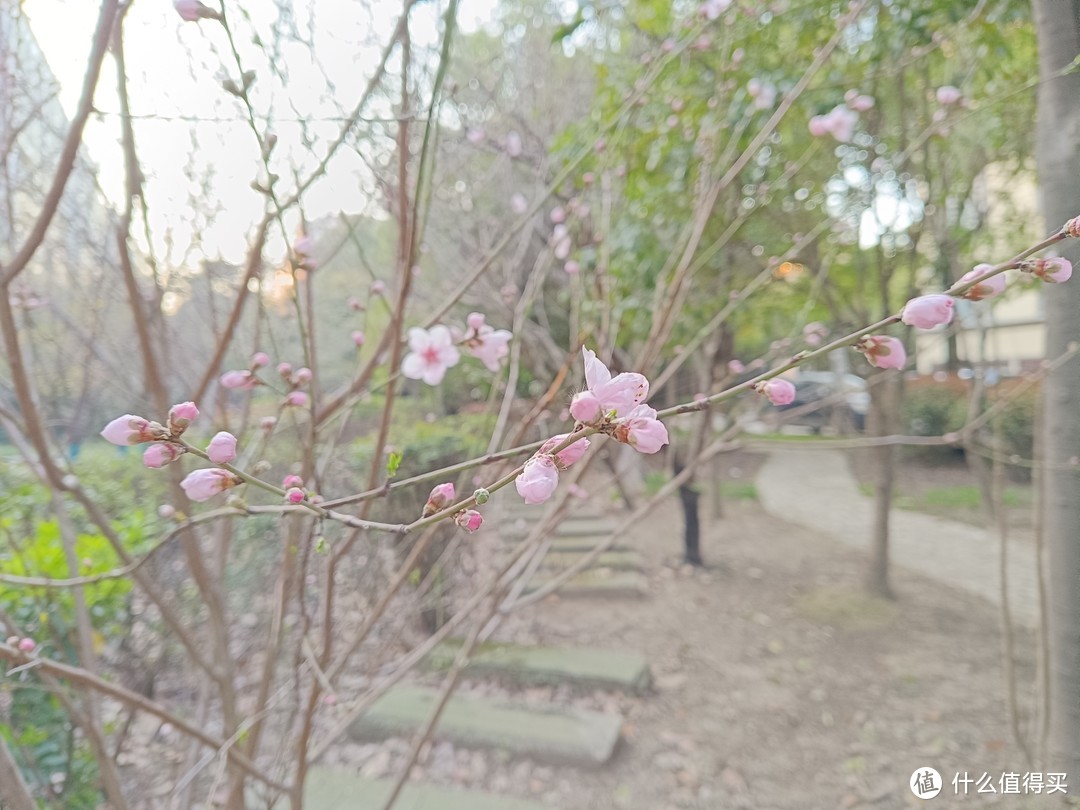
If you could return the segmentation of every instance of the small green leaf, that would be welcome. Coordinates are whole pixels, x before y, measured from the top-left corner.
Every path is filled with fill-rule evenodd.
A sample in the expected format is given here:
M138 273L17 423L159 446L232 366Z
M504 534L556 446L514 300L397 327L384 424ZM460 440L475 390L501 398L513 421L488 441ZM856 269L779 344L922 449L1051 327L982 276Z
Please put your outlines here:
M397 473L403 458L403 453L396 451L392 451L389 455L386 468L388 477L392 478L396 476Z

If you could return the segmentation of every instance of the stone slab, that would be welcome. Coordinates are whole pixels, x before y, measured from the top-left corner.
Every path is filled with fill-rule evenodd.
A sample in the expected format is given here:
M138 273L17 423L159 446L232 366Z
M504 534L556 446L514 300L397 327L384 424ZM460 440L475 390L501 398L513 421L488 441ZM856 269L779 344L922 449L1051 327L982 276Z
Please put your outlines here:
M638 598L648 595L648 582L646 577L638 572L627 571L613 572L603 569L596 569L583 572L564 583L555 593L562 597ZM527 594L546 586L547 578L535 577L523 591Z
M584 711L564 711L520 708L484 699L460 695L451 698L435 731L434 738L472 747L497 749L548 764L598 768L610 759L620 738L622 725L621 716ZM363 716L353 723L349 731L351 738L364 741L380 740L393 736L411 736L427 721L437 701L436 690L412 686L400 686L389 691Z
M642 571L642 558L636 551L604 551L590 564L589 568L608 568L616 570ZM552 549L544 558L542 567L558 570L565 570L575 564L584 556L586 552L561 549L557 550Z
M571 518L560 523L556 529L556 533L561 537L574 536L607 536L616 531L617 525L608 519L596 520L583 520Z
M611 689L639 693L645 691L651 683L651 675L645 658L637 652L604 650L592 648L558 648L489 642L474 653L465 674L479 676L492 676L521 685L558 685L567 684L577 687ZM459 645L452 642L436 647L425 663L435 669L446 669L451 666Z
M388 779L370 780L345 771L319 767L311 769L306 780L304 797L305 807L311 810L364 810L381 808L391 793L394 782ZM410 783L406 785L394 806L396 810L545 810L543 805L529 801L476 791Z

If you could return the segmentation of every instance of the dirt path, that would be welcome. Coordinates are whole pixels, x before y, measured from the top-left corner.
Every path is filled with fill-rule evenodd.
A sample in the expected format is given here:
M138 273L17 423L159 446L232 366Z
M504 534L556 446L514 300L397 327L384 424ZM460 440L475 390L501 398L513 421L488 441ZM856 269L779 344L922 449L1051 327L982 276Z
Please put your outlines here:
M807 449L773 450L757 475L758 494L769 514L823 533L852 548L868 551L872 536L872 500L861 494L844 455L838 451ZM897 565L917 571L947 586L958 588L999 606L1001 599L997 538L985 530L955 521L896 509L891 515L890 558ZM1007 551L1010 606L1015 623L1028 628L1037 626L1038 608L1034 557L1031 545L1010 540Z

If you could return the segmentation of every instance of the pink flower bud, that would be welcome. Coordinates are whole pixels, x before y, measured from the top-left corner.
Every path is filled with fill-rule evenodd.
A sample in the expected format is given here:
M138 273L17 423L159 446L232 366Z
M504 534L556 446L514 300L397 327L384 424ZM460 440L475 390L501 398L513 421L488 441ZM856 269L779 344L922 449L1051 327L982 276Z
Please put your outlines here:
M228 471L221 468L209 468L196 470L188 474L181 482L181 486L190 500L198 502L206 501L218 494L239 485L243 480Z
M566 214L565 209L560 206L555 206L550 212L549 217L552 223L556 223L557 224L565 222L566 218Z
M365 342L365 334L361 331L353 331L351 334L351 338L354 345L358 348L363 346Z
M524 500L526 504L532 505L546 502L554 492L558 484L559 476L555 461L550 455L537 455L527 461L524 466L523 471L515 478L515 486L518 493Z
M812 347L816 347L820 345L828 335L828 329L824 324L817 322L813 322L803 327L803 338L807 345Z
M122 446L133 445L153 441L159 438L163 438L166 431L161 425L139 416L126 414L111 421L103 430L100 435L111 443Z
M474 331L478 332L485 326L486 320L485 316L481 313L477 312L473 312L468 315L466 322L468 327Z
M781 379L775 378L766 381L758 382L754 387L757 392L766 396L773 405L786 405L791 403L795 400L796 391L795 387L791 382Z
M1080 237L1080 215L1067 221L1062 228L1062 232L1067 236L1071 238L1076 238Z
M528 209L529 205L527 199L520 193L514 193L511 197L510 202L511 210L516 214L520 215L525 213Z
M581 438L557 453L555 457L561 467L566 468L580 460L590 447L589 438ZM543 444L538 452L550 455L556 447L569 437L569 433L563 433L552 437Z
M233 389L250 390L259 382L250 370L231 370L222 374L219 380L219 384L226 389Z
M298 487L291 487L286 492L285 497L288 502L295 505L301 503L305 498L303 490Z
M309 399L307 393L300 391L291 391L286 397L284 405L298 407L305 407L308 403Z
M378 280L373 282L370 288L371 295L380 295L384 293L385 289L385 284L382 280Z
M576 484L569 484L568 491L571 496L581 499L587 499L589 495L588 491L583 488L580 485Z
M602 414L600 400L590 391L583 391L573 397L570 407L570 414L576 420L584 424L591 424L597 421Z
M174 461L186 451L178 445L166 442L150 444L144 452L143 461L145 467L153 469L161 468Z
M438 512L452 504L456 498L455 485L451 482L445 482L434 487L431 491L423 510L423 516L429 516Z
M477 510L468 509L460 512L455 515L455 523L469 533L474 533L480 528L483 522L483 517Z
M745 371L745 367L743 363L737 359L734 359L728 362L727 367L730 374L739 375Z
M353 311L362 311L364 307L363 303L359 299L355 297L350 297L347 302L348 307Z
M873 366L884 369L902 369L906 362L906 353L903 343L897 338L886 336L865 336L854 346L858 351L862 352Z
M264 434L269 434L275 427L277 419L272 416L262 417L260 421L260 427Z
M219 464L224 464L235 460L237 453L237 440L235 436L230 433L222 431L217 433L211 440L207 448L207 455L212 462Z
M1036 259L1025 263L1023 269L1047 283L1063 283L1071 278L1072 270L1072 265L1069 260L1059 257Z
M302 367L297 370L293 376L293 379L296 384L301 385L308 383L312 379L313 375L312 371L306 367Z
M938 88L936 92L936 98L938 103L944 106L950 106L958 103L962 97L962 93L959 88L950 85L946 85Z
M656 453L665 445L669 444L669 436L665 425L657 419L657 411L646 405L638 405L623 419L619 420L614 435L617 440L630 445L640 452L648 454Z
M174 405L170 410L168 416L168 426L170 431L174 436L178 436L184 432L187 428L199 415L199 410L193 402L188 401Z
M166 520L171 519L176 516L176 510L174 506L168 504L159 505L157 512L159 517Z
M829 127L824 116L818 115L812 117L809 121L808 128L811 135L815 137L822 137L829 133Z
M999 273L988 278L981 280L962 294L963 298L974 301L978 301L997 296L1005 290L1006 282L1004 274ZM994 268L992 264L977 264L972 270L962 276L957 283L961 285L979 279Z
M901 321L908 325L923 329L930 329L940 325L948 324L953 318L954 299L944 294L928 294L908 301L901 313Z
M36 648L36 643L32 638L24 637L19 640L18 645L19 650L25 653L33 652Z
M288 489L295 488L303 486L303 480L299 475L289 474L284 477L283 482L283 488Z
M280 362L276 368L277 373L284 378L289 378L292 373L292 365L287 362Z
M578 261L572 260L568 260L563 267L564 271L569 275L576 275L580 273L581 267Z
M219 19L220 17L218 12L205 5L199 0L174 0L174 8L179 15L184 21L191 22L196 22L203 18L214 19Z
M875 99L868 95L863 95L861 94L854 97L852 100L848 101L848 105L854 110L860 112L864 112L872 109L875 105Z
M256 352L252 357L250 363L252 369L259 369L265 367L269 364L270 360L269 356L263 352Z

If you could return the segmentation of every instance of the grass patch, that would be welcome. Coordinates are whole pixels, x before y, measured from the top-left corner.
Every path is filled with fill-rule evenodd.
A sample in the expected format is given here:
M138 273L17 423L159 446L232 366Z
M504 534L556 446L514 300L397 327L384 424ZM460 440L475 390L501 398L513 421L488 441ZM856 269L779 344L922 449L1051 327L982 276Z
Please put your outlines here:
M981 510L982 500L979 488L975 486L961 485L957 486L937 487L915 495L896 495L895 506L902 509L946 516L953 512L971 512ZM1029 508L1032 504L1032 494L1030 489L1019 487L1006 487L1003 494L1004 505L1008 508ZM858 490L863 496L870 497L874 496L874 485L860 480Z
M796 598L794 604L795 611L804 617L818 623L830 625L843 629L867 629L880 627L891 623L896 613L896 607L892 602L872 596L862 590L849 586L826 586L803 594Z

